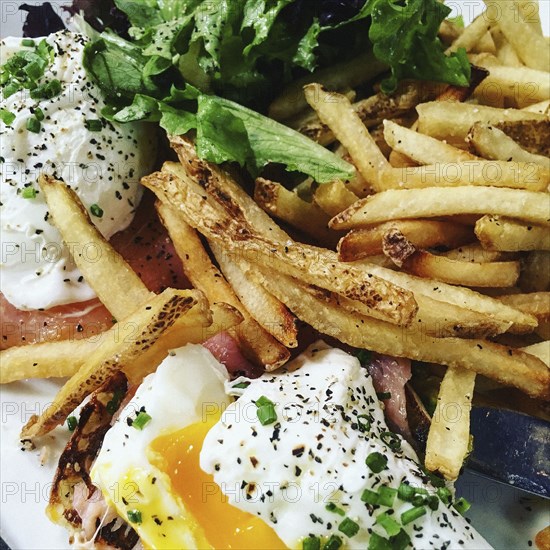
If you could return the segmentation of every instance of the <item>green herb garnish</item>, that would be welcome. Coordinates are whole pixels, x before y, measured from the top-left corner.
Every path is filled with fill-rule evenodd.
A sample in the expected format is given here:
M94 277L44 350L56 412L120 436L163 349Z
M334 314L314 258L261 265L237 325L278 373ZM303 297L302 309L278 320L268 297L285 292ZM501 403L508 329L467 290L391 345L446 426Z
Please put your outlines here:
M376 474L382 471L387 468L387 457L378 452L373 452L368 455L366 459L366 464L372 472Z
M389 536L395 536L400 532L401 528L400 524L390 515L387 513L382 513L377 516L376 522L384 528Z
M264 396L261 396L255 403L257 407L257 416L260 422L263 426L268 425L273 423L277 420L277 416L274 403Z
M410 509L406 511L401 514L401 521L404 526L414 521L427 513L425 506L419 506Z
M354 521L347 517L338 525L338 530L343 533L350 538L354 537L359 531L359 525Z
M378 504L390 507L393 505L395 498L397 494L397 490L390 487L383 486L378 489Z
M129 510L127 513L128 521L132 523L139 524L143 523L142 522L142 515L140 511L138 510Z
M341 516L345 516L345 510L339 507L335 504L331 502L324 506L326 510L337 514Z
M320 538L315 536L310 535L302 540L302 550L320 550L321 546Z
M94 132L98 132L102 130L103 126L101 120L97 119L89 119L85 121L85 126L88 131Z
M398 451L401 447L401 438L396 434L390 431L385 431L380 434L381 439L392 451Z
M135 429L142 430L152 419L152 417L144 411L140 411L132 423L132 427L137 428Z
M461 496L457 501L455 501L453 505L456 510L462 515L463 515L470 509L471 505L471 503Z
M26 127L29 132L38 133L40 132L41 128L41 124L39 120L34 117L30 117L27 121L26 123Z
M324 545L322 550L338 550L343 545L342 540L339 536L335 535L331 535L330 537Z
M102 218L104 213L103 209L98 205L96 204L92 204L90 207L90 211L93 216L100 218Z
M0 120L2 120L8 126L12 124L16 117L16 115L7 110L3 108L0 108Z
M25 199L33 199L35 198L37 193L35 188L28 186L30 187L25 187L21 192L21 197Z
M76 428L78 424L78 421L76 417L75 416L71 416L67 418L67 424L69 431L73 432Z

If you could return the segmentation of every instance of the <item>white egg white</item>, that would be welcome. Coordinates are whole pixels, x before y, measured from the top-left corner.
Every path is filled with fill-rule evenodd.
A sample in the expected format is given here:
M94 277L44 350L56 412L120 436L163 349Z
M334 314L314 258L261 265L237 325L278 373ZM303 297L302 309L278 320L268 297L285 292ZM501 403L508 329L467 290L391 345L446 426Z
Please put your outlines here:
M89 212L92 205L98 205L104 213L101 217L91 215L92 221L106 238L127 227L132 219L142 193L139 179L151 170L155 157L156 142L155 133L143 123L113 124L104 120L102 131L90 131L86 126L87 121L101 119L101 111L104 105L99 88L89 79L83 66L83 51L87 40L83 35L65 30L45 38L53 48L54 59L44 72L43 81L60 80L62 87L61 94L51 99L32 100L29 90L22 90L0 100L0 107L16 116L10 126L0 121L2 137L0 141L0 221L1 227L0 290L11 304L22 310L32 310L88 300L96 295L86 283L69 255L76 250L92 263L104 252L84 243L69 243L65 246L57 229L50 223L47 205L36 182L41 173L51 174L63 179L78 195ZM31 48L21 45L21 37L1 40L2 63L19 51ZM44 115L39 133L27 130L27 123L36 108L40 108ZM23 198L22 191L30 187L36 191L36 198Z

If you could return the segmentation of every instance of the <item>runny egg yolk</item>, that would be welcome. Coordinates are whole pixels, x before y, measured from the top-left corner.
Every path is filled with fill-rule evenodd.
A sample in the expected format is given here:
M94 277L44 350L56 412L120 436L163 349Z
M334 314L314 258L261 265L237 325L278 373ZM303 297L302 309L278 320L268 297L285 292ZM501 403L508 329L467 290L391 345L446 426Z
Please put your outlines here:
M272 529L262 520L229 504L226 497L215 482L212 475L206 473L200 468L199 457L205 436L218 419L209 417L208 421L193 424L176 432L159 437L152 442L150 449L152 453L151 461L169 476L173 489L179 495L187 509L203 529L206 539L214 549L271 550L287 548Z

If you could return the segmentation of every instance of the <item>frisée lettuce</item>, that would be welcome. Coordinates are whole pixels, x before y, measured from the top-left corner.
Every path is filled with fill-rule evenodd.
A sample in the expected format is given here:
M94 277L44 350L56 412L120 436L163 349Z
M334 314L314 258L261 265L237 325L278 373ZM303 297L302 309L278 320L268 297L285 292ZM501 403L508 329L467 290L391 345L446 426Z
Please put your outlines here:
M446 57L437 35L439 26L450 10L437 0L316 0L115 0L116 7L127 16L130 26L125 37L107 29L87 46L84 61L86 69L105 94L108 106L105 116L121 122L137 120L157 121L170 134L196 130L198 153L212 162L236 161L255 175L268 163L282 163L288 170L302 172L321 182L350 178L354 171L352 166L307 138L261 114L285 85L301 75L354 57L369 50L389 67L389 77L382 82L384 91L392 91L403 77L437 80L463 86L469 83L470 67L464 51Z

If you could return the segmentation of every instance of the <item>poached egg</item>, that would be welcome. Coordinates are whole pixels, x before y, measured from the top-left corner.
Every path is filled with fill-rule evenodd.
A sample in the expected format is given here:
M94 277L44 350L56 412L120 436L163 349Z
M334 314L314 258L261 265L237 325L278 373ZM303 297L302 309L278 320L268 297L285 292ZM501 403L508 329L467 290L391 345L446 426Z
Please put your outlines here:
M90 215L92 221L107 239L130 224L142 193L139 181L152 167L155 158L156 136L144 123L114 124L101 117L104 105L100 90L88 77L83 66L83 51L88 39L80 34L62 30L45 38L22 42L21 38L8 37L0 43L2 65L19 52L33 54L43 39L50 49L49 63L40 79L41 83L60 82L60 92L52 98L32 99L29 89L22 89L7 97L3 87L0 107L7 118L1 117L0 164L0 290L11 304L21 310L48 309L55 306L85 301L95 297L93 290L87 285L71 258L70 251L77 243L63 243L60 234L50 221L47 205L37 183L40 173L47 173L62 179L77 193ZM83 245L83 253L88 261L95 262L102 251ZM29 130L28 122L37 120L37 112L41 120L39 125Z
M230 382L224 368L201 346L191 345L174 351L142 385L108 433L91 473L92 479L118 513L132 524L146 548L231 548L248 549L303 548L463 548L478 549L491 548L442 495L423 472L413 448L399 436L389 431L370 377L356 358L318 341L280 373ZM143 413L150 417L144 426L134 426ZM266 405L270 409L267 417L258 411Z

